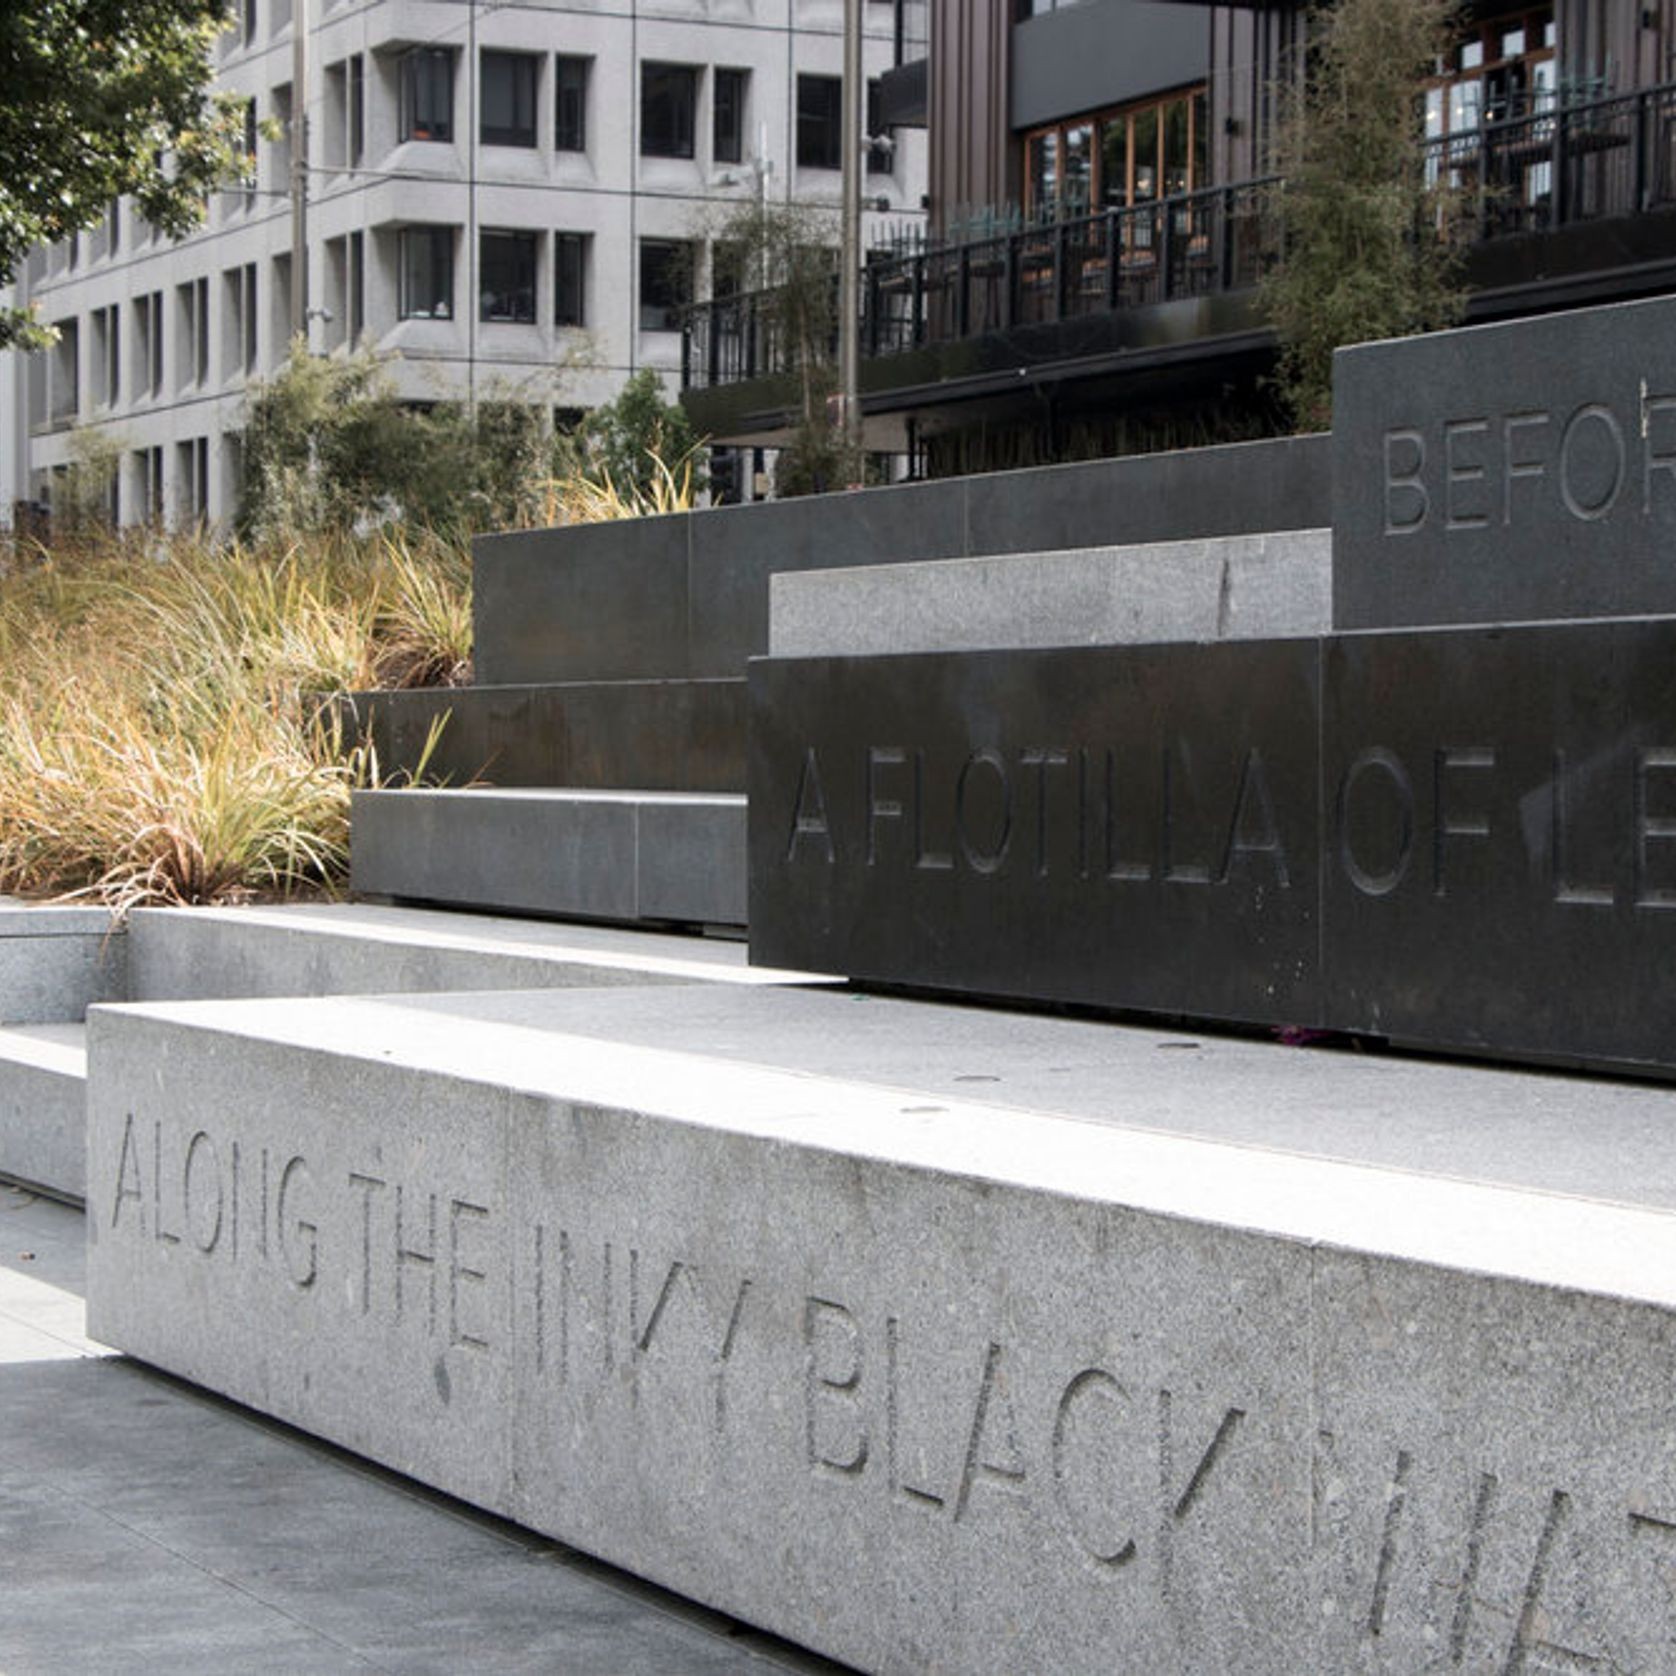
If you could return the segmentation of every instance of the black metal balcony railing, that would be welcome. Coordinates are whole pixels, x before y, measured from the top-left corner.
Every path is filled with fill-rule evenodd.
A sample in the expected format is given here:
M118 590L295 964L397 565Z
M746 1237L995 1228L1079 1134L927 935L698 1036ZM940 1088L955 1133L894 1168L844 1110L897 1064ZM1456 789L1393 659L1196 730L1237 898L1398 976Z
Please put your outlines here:
M1424 147L1428 177L1444 181L1461 192L1467 233L1481 239L1552 230L1577 223L1645 212L1676 203L1676 84L1665 84L1624 95L1541 107L1460 135L1427 140Z
M1002 230L917 249L873 254L862 281L861 350L866 357L886 356L980 334L1251 288L1278 252L1282 235L1270 208L1274 178L1214 188L1143 205ZM1627 95L1560 104L1424 143L1427 173L1458 191L1462 233L1477 242L1676 206L1676 82ZM682 382L689 388L715 387L788 371L795 359L780 340L772 298L759 291L696 305L685 317Z

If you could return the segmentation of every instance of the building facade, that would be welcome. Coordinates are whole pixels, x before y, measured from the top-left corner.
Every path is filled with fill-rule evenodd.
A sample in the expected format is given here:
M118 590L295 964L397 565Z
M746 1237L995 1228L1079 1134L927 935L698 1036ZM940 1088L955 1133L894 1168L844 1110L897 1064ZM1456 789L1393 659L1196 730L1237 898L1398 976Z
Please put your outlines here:
M254 185L215 196L205 228L178 244L163 239L123 202L92 232L35 255L19 286L60 334L56 348L15 362L8 426L14 493L50 502L54 477L92 447L120 454L111 505L120 522L226 520L238 504L245 386L280 365L292 340L296 286L306 284L308 347L318 354L364 344L384 355L397 394L414 403L517 397L566 417L613 398L631 371L651 366L676 387L683 309L708 289L716 232L732 208L755 197L834 204L838 197L842 0L575 0L569 4L488 4L475 0L309 0L307 71L307 240L300 259L292 239L293 0L243 0L218 52L217 84L250 100L246 140L257 158ZM868 172L869 220L916 218L924 201L924 136L910 134ZM891 7L867 0L864 55L871 76L895 57Z
M927 60L915 79L929 136L930 240L925 251L876 253L864 278L862 406L874 434L908 434L934 470L979 469L1124 450L1137 442L1213 440L1273 421L1261 410L1274 342L1256 306L1256 281L1280 249L1271 196L1272 140L1283 93L1302 63L1306 6L1297 0L1236 5L1157 0L930 0ZM1671 289L1676 272L1676 0L1559 0L1537 5L1477 1L1462 7L1456 44L1420 92L1428 167L1460 189L1470 209L1469 318L1484 319ZM701 344L689 351L689 406L700 426L719 434L772 435L772 406ZM750 325L727 318L713 335L744 340Z

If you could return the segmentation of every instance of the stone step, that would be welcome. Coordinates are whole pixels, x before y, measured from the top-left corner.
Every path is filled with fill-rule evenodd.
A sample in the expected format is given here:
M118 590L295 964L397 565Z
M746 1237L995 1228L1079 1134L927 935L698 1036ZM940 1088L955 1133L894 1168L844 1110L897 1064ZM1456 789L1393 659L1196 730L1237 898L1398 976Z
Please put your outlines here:
M1266 440L890 486L652 518L481 536L474 543L474 633L476 673L486 683L737 677L769 644L769 578L782 573L1117 543L1152 542L1321 525L1329 521L1331 439L1323 435Z
M80 1022L0 1027L0 1176L77 1205L84 1201L86 1173L86 1028Z
M770 582L770 652L776 658L873 655L1188 640L1206 641L1320 634L1332 627L1332 542L1330 529L1304 530L778 574Z
M596 682L353 693L341 701L346 724L376 745L382 772L415 772L423 761L429 777L460 787L474 781L500 785L612 789L653 787L669 791L741 792L745 776L745 691L742 677L733 679ZM446 719L433 744L432 726L440 717Z
M321 996L397 992L545 989L555 987L642 987L703 983L757 985L815 979L750 967L741 942L628 929L466 915L439 910L343 903L252 907L136 910L115 946L124 950L125 990L69 984L54 992L62 1009L84 1007L88 999L202 1000L232 997ZM79 1204L85 1191L85 1060L81 1022L0 1027L0 1175ZM15 991L42 998L68 934L32 940L31 948L46 959L46 974L31 981L21 958L11 976ZM50 924L54 909L32 909L36 924Z
M517 912L617 922L742 927L745 922L746 868L745 800L743 794L577 791L542 788L417 789L355 793L353 806L352 887L357 895L439 903L494 912Z
M136 1000L190 1000L231 998L717 982L754 984L792 981L793 974L748 966L745 946L734 940L677 935L615 926L580 925L367 903L137 910L130 921L130 996Z
M28 903L14 898L0 898L0 1026L81 1021L90 1003L126 996L126 942L107 909L94 906Z
M116 1347L789 1638L874 1672L1337 1670L1671 1668L1676 1608L1662 1582L1676 1525L1676 1453L1667 1392L1676 1336L1676 1193L1669 1091L818 992L764 989L161 1005L98 1009L91 1022L89 1334Z

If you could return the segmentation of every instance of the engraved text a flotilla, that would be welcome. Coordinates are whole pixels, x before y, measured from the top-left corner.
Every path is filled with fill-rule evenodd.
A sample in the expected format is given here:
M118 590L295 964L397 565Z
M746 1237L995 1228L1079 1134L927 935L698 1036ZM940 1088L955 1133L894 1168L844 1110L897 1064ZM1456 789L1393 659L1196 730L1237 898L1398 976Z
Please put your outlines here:
M1285 893L1303 884L1316 812L1285 805L1263 750L1253 745L1203 771L1209 751L1072 746L970 749L957 762L921 746L873 745L860 752L805 746L781 849L785 865L933 875L955 873L1019 883L1064 878L1105 886L1200 887L1238 884ZM1325 791L1329 865L1355 893L1374 899L1405 888L1443 898L1471 884L1475 869L1544 881L1550 901L1571 908L1676 909L1676 747L1644 743L1590 756L1562 747L1513 767L1494 743L1462 741L1415 753L1373 744L1350 753ZM831 797L835 775L846 778L844 799ZM1194 753L1202 766L1191 778L1185 760Z

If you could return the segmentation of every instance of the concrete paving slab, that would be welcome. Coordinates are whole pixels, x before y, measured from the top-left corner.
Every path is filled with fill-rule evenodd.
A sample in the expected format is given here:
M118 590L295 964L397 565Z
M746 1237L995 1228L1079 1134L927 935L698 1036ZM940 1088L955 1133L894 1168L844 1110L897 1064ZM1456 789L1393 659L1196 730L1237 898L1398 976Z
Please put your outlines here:
M736 1676L783 1671L839 1673L840 1668L679 1600L515 1527L496 1521L102 1350L79 1332L83 1225L76 1212L0 1187L0 1575L0 1667L10 1676L98 1676L152 1668L212 1676L295 1676L296 1671L595 1676Z

